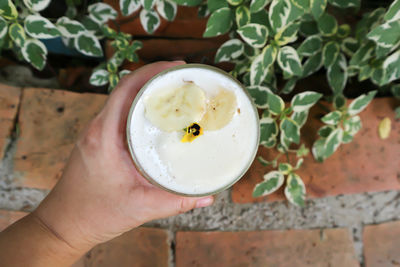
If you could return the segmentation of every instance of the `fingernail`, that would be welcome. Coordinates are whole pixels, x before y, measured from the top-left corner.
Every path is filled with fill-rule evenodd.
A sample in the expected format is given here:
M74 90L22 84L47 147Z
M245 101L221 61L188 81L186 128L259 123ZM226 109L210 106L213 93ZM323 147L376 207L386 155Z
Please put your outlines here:
M212 197L204 197L206 198L202 198L198 200L197 200L196 204L196 208L206 207L211 205L214 201L214 198Z

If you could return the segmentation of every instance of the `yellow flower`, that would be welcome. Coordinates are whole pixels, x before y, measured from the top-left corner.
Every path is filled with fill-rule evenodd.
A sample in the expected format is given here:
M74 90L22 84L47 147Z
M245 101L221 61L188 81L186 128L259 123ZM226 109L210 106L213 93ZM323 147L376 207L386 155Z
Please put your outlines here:
M196 123L192 123L191 125L184 129L186 133L185 134L181 140L181 142L191 142L203 134L203 129L200 125Z

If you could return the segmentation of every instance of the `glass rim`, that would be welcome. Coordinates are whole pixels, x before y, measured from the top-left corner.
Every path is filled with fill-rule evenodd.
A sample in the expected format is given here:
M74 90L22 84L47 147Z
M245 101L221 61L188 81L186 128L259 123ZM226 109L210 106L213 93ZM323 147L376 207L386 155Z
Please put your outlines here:
M260 135L260 127L258 111L251 97L243 85L235 78L226 72L216 67L203 64L195 64L183 64L169 68L161 72L154 76L144 84L137 94L131 105L128 116L126 126L126 137L130 154L134 164L139 173L150 183L164 190L177 195L192 197L199 197L213 195L217 194L231 187L242 178L249 169L255 158L258 150ZM131 138L131 132L130 130L133 113L137 105L143 94L152 82L157 78L167 73L186 68L199 68L214 71L226 77L237 84L245 94L250 102L253 110L256 121L257 132L256 143L252 156L246 166L238 176L229 183L215 190L208 192L195 194L185 193L173 190L162 185L155 180L143 169L136 156L134 150Z

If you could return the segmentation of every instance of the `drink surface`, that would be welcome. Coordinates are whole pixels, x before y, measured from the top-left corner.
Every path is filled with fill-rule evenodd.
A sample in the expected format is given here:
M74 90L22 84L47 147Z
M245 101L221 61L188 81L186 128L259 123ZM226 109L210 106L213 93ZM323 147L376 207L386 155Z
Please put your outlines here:
M174 70L157 77L147 84L145 90L138 100L132 112L128 131L132 150L137 163L144 172L155 182L168 189L178 193L193 195L210 194L222 188L231 184L244 174L253 159L258 146L258 117L250 100L238 83L219 72L194 66ZM192 83L203 90L206 101L210 102L221 90L232 92L236 98L235 109L231 120L222 128L215 130L204 130L201 136L190 142L181 142L185 133L183 129L174 131L168 131L162 130L151 122L148 118L149 114L146 104L152 96L162 95L167 90L183 87L187 83Z

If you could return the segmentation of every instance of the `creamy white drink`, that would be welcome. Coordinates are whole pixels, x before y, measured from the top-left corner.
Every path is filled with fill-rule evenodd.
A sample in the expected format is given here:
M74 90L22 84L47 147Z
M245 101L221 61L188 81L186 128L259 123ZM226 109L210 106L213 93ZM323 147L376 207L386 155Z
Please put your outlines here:
M226 188L238 180L247 170L254 158L258 147L259 131L258 114L247 94L238 82L220 70L199 64L186 64L166 71L156 76L146 84L136 98L132 106L127 124L127 136L130 150L135 163L144 176L153 183L173 192L186 195L202 195L213 194Z

